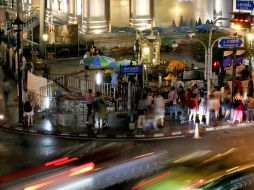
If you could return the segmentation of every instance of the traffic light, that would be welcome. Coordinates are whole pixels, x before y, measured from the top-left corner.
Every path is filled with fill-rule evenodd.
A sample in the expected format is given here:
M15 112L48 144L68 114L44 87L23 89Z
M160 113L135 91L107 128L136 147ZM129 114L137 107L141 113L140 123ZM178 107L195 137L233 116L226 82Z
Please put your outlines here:
M219 68L220 64L220 62L218 61L214 61L213 64L213 68Z
M252 17L251 17L250 13L236 12L238 13L233 13L233 19L230 21L235 25L241 26L239 27L241 28L247 28L247 29L251 28Z
M220 69L220 62L218 61L213 61L212 66L212 71L218 73Z

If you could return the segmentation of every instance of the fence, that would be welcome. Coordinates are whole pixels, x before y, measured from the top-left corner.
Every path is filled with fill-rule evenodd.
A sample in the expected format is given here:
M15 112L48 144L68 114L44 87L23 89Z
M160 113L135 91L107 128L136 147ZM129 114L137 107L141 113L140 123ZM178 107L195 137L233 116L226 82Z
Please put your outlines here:
M54 83L60 86L67 88L69 92L79 92L83 93L88 92L89 89L93 89L94 93L96 91L100 91L104 96L111 97L123 97L128 95L127 90L128 87L127 84L122 84L114 85L110 83L103 83L100 85L96 85L95 82L91 81L86 81L85 79L81 79L73 76L68 75L54 74L55 75L50 75L49 78L50 80L54 81ZM133 92L132 96L135 96L135 93L137 89L135 85L132 88L132 92Z

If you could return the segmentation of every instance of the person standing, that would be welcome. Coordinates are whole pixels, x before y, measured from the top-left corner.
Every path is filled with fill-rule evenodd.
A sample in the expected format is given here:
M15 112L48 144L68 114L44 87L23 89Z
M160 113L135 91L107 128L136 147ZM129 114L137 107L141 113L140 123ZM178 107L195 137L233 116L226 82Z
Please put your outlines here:
M34 97L32 95L28 95L27 99L24 104L24 116L26 117L27 121L27 126L29 127L33 126L33 121L34 123L33 117L34 115L35 101Z
M3 83L3 89L4 103L6 107L8 104L9 95L11 91L10 88L10 84L7 79L8 78L4 78Z
M147 98L145 95L143 95L138 102L138 128L142 128L142 121L144 120L145 116L145 115L147 112L147 101L148 103Z
M199 122L200 124L204 124L203 122L203 118L206 114L206 100L204 96L204 94L202 91L200 94L200 99L198 111Z
M88 111L87 116L87 123L86 121L87 125L89 121L89 117L92 113L93 101L92 89L89 89L88 92L85 97L87 107Z
M248 83L248 94L246 95L253 97L253 85L254 87L253 83L252 76L250 76L250 79Z
M152 113L153 103L153 96L152 92L148 92L147 99L147 111L150 113Z
M248 97L245 103L246 107L246 114L247 118L246 116L246 121L249 122L253 121L253 116L254 102L254 98L250 95L248 95Z
M163 128L164 124L165 110L165 105L164 98L160 95L158 91L155 91L154 94L154 107L153 105L154 110L154 114L155 122L154 120L156 127L158 124L159 123Z
M170 111L170 115L172 119L173 117L173 112L175 115L174 114L175 118L176 120L177 118L177 110L178 112L177 108L177 104L178 96L177 90L176 92L174 85L172 88L171 86L171 91L169 92L168 97L169 101L172 102L170 106L171 107Z
M190 124L192 121L193 118L193 122L195 125L196 121L196 116L198 108L198 101L196 93L195 95L194 93L192 97L189 101L188 99L189 103L188 104L190 109L189 122Z
M105 127L107 122L106 121L106 105L105 101L100 92L96 92L96 96L94 98L93 102L93 106L96 116L98 122L98 126L99 128L104 127Z
M242 122L243 118L244 105L242 101L243 97L240 91L237 91L234 97L233 104L234 113L233 114L233 120L234 121L230 122L234 124L237 120L240 124Z

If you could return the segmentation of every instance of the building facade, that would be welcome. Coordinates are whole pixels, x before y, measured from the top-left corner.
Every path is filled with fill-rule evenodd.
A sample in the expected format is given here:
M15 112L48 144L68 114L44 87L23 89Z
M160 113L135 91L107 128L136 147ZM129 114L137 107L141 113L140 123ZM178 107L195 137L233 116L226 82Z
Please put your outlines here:
M45 7L40 7L46 15L42 19L46 21L46 23L53 25L68 24L78 24L80 32L85 33L96 33L109 32L112 27L119 27L131 26L138 30L142 30L154 27L160 27L169 28L174 20L177 26L179 24L181 16L187 24L192 20L197 21L200 17L203 23L207 20L213 20L220 16L227 17L231 17L230 13L233 9L234 0L45 0ZM28 12L34 8L40 6L40 0L20 0L21 12ZM14 9L17 5L17 0L6 0L9 9Z

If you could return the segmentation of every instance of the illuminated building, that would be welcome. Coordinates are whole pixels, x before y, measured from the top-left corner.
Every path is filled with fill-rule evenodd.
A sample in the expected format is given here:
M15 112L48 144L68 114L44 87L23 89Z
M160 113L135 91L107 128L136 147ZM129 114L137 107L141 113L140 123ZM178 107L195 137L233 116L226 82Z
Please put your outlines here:
M86 33L96 33L109 32L113 26L131 26L139 30L147 29L155 26L162 27L170 27L174 19L177 25L178 25L181 15L188 24L192 18L196 22L200 17L203 23L208 19L213 21L217 16L229 17L233 7L233 0L45 0L45 18L46 23L59 25L60 24L78 24L81 32ZM22 11L29 12L33 11L33 7L39 6L40 2L39 0L22 0ZM16 0L7 0L7 8L15 8Z

